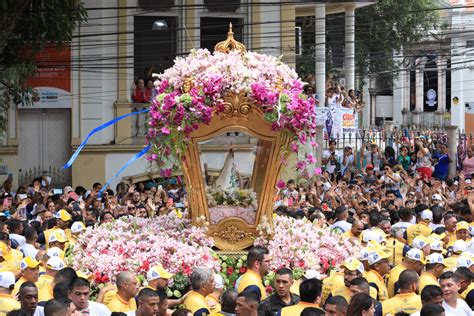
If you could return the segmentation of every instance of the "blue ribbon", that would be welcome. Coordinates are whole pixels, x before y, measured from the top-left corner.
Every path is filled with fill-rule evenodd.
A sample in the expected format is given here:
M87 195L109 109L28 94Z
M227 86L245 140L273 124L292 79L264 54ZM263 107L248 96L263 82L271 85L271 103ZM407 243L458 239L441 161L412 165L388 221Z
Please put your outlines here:
M101 190L99 191L98 196L100 199L102 196L102 194L106 189L109 186L110 182L117 178L128 166L144 155L150 150L151 146L152 145L148 145L145 147L133 157L127 161L125 165L120 168L118 172L114 175L114 177L106 182Z
M80 152L87 143L90 137L96 133L109 126L114 124L119 121L127 117L143 113L145 113L149 112L149 109L145 109L138 111L129 113L118 117L99 126L95 128L88 134L86 138L80 145L76 150L69 160L63 167L65 169L70 168L76 159Z

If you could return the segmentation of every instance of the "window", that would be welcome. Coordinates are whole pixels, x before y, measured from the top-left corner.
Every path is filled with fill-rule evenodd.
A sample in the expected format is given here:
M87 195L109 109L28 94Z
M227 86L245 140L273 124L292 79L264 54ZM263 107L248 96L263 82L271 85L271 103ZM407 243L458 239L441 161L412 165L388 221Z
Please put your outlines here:
M224 18L204 17L200 19L201 27L201 48L206 48L213 53L214 49L214 46L221 41L226 39L229 27L229 23L232 23L233 26L234 38L238 41L243 43L243 24L244 20L240 18Z
M173 65L173 61L176 56L177 50L177 17L149 16L134 16L134 75L136 78L141 77L145 78L150 73L160 73ZM152 30L153 23L158 20L166 21L167 27L162 30Z

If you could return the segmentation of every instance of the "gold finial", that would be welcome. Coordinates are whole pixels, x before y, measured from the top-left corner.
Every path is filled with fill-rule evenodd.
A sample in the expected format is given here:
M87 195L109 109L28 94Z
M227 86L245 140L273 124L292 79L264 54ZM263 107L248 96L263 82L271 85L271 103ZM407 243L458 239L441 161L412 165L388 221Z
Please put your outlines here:
M283 80L280 76L277 81L276 87L276 91L280 92L280 93L282 92L284 87L283 86Z
M229 26L228 36L226 40L221 42L220 42L215 46L214 51L219 52L228 53L233 50L237 50L241 52L241 53L245 53L246 49L245 45L239 42L234 39L234 34L232 30L232 23L230 23Z
M183 84L182 89L181 89L183 93L187 93L193 88L194 84L193 78L188 76L184 78L184 80Z

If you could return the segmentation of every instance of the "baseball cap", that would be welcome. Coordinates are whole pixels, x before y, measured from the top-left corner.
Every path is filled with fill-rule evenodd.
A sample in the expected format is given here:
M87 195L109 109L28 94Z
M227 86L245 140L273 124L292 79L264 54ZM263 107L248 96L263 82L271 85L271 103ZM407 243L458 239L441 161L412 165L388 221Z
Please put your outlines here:
M462 230L469 230L469 224L465 221L461 221L456 224L456 232Z
M421 250L415 248L411 248L406 254L405 257L413 260L418 261L424 264L425 262L423 258L423 254Z
M425 246L429 244L428 239L421 235L416 237L415 237L412 242L412 247L413 247L420 250L424 248Z
M49 258L56 257L60 257L58 258L64 259L65 255L64 251L57 247L53 247L47 250L46 254Z
M463 240L456 240L453 246L453 252L456 253L460 253L466 251L467 247L466 242Z
M40 264L40 262L33 258L29 256L21 260L20 267L21 270L24 270L28 268L37 268Z
M71 226L71 232L74 234L81 233L79 232L85 231L86 228L83 222L79 221L75 221Z
M160 278L167 279L171 279L174 275L170 273L163 268L161 264L153 267L147 272L147 281L149 282Z
M360 250L359 256L359 260L362 261L367 261L368 259L369 252L367 248L364 248Z
M364 273L365 270L363 265L358 259L354 258L350 258L342 263L341 266L342 267L343 267L350 271L356 271L356 270L362 273Z
M72 218L68 211L64 209L62 209L55 214L55 218L60 219L63 221L70 221Z
M420 218L423 220L427 220L432 221L433 219L433 215L432 211L428 210L423 210L420 215Z
M304 276L306 280L307 279L315 279L315 278L319 279L320 277L320 276L319 272L313 269L310 269L306 271Z
M465 255L462 255L458 257L457 263L457 267L462 267L471 268L471 267L474 263L474 261L469 257Z
M362 238L362 241L367 243L371 241L373 241L379 244L383 242L386 242L385 236L380 232L375 230L364 231Z
M65 264L63 260L59 257L57 256L53 256L55 257L52 257L47 261L46 266L48 269L56 271L62 270L65 266Z
M15 281L15 277L13 273L9 271L1 271L0 274L0 287L8 289L12 288L13 285L14 287Z
M430 243L436 240L443 241L446 236L446 234L445 233L439 234L433 233L429 235L427 239L429 243Z
M219 274L214 274L215 285L215 289L223 289L224 287L224 281L221 275Z
M443 247L443 242L440 240L436 240L438 239L434 240L430 243L430 249L433 251L440 252L444 254L446 251Z
M7 261L8 261L12 260L12 256L11 251L8 247L6 243L2 241L0 241L0 257L2 257Z
M374 169L374 166L371 164L367 164L366 166L366 170L370 169Z
M59 242L63 243L67 242L67 238L63 230L61 229L56 229L50 236L48 242L48 243L55 242Z
M432 200L435 200L442 201L442 199L440 195L438 194L433 194L432 196Z
M386 252L382 251L375 251L369 253L368 258L369 265L372 265L382 260L383 259L389 258L390 256L391 255Z
M426 264L436 264L434 263L443 264L445 267L446 265L444 259L442 255L438 253L433 253L426 257Z

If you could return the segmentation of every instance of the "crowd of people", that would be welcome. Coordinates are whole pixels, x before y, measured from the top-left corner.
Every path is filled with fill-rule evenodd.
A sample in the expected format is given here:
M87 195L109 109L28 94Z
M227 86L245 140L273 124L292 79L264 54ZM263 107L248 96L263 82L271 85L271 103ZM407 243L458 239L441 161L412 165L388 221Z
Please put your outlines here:
M309 219L317 225L328 227L359 246L360 251L350 255L344 263L335 267L324 277L309 269L301 279L293 280L293 270L286 266L274 272L273 292L268 297L263 282L273 255L266 248L258 246L249 249L247 257L247 271L231 288L226 288L221 276L206 268L195 268L190 277L191 290L180 299L169 299L166 294L168 282L174 277L157 262L148 271L146 281L141 285L132 271L124 271L117 274L115 282L101 289L94 301L90 301L91 289L89 277L66 266L65 255L86 227L104 224L122 217L154 217L187 207L186 192L179 178L171 178L159 185L153 181L129 186L119 182L114 191L109 189L99 196L102 185L96 182L90 190L83 187L54 189L46 177L34 179L32 183L13 190L11 177L1 187L0 205L0 315L218 315L423 315L472 315L474 307L474 244L470 242L473 234L474 188L472 184L474 161L473 148L468 148L464 164L454 177L448 173L451 160L444 144L422 139L413 146L404 145L397 149L398 157L393 148L387 147L382 151L374 144L364 144L357 160L349 147L339 151L336 142L331 141L323 156L323 173L315 180L287 181L285 187L277 187L274 207L275 215Z

